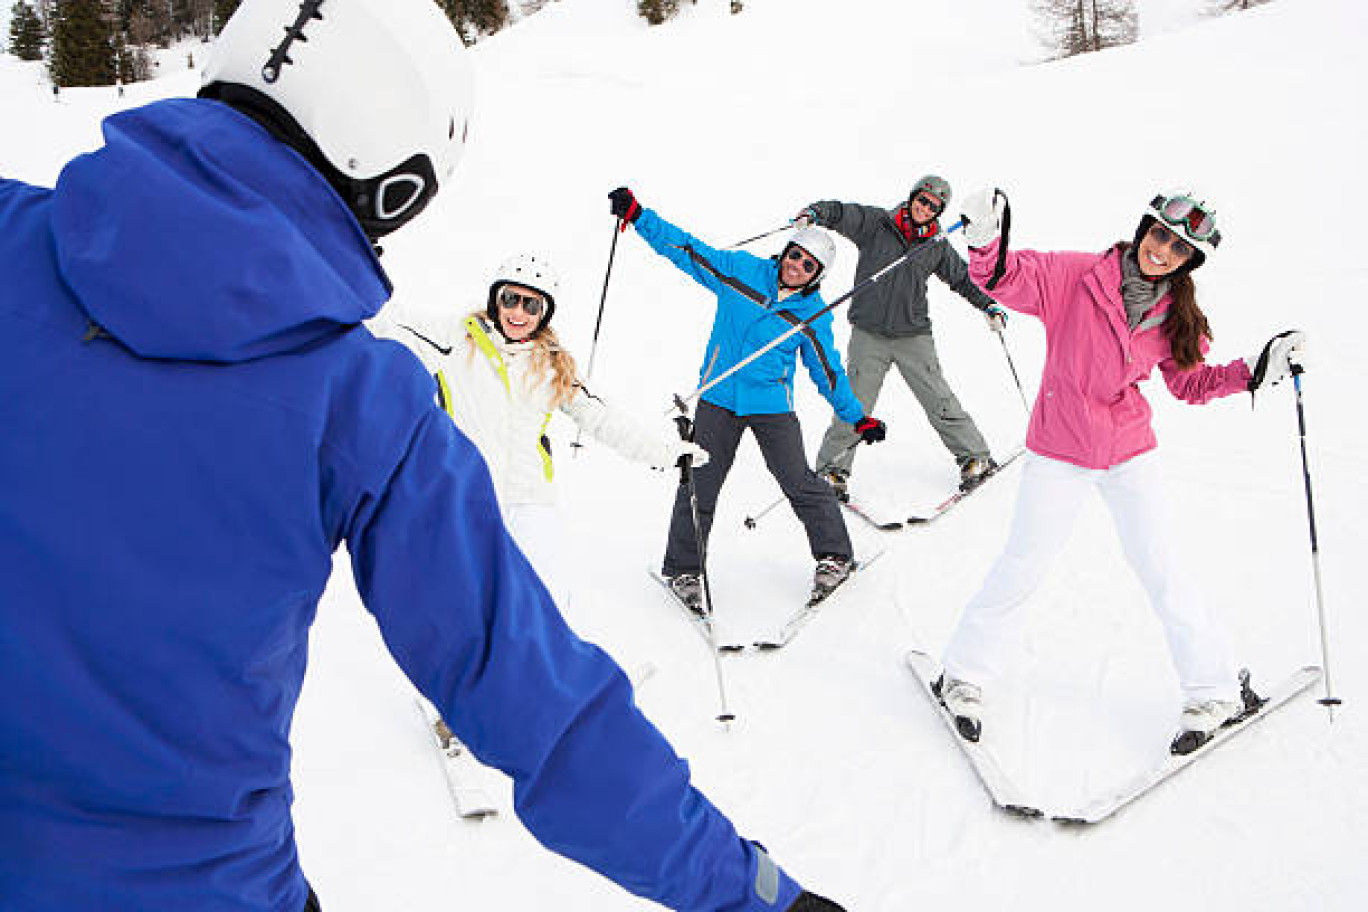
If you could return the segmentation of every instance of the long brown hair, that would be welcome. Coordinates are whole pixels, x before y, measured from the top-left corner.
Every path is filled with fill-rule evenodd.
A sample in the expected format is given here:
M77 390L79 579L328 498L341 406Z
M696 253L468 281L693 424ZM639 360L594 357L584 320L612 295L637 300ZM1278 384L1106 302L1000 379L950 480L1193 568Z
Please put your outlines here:
M1171 280L1170 287L1171 305L1161 329L1169 343L1172 357L1181 369L1191 369L1204 361L1201 345L1203 339L1210 342L1214 337L1207 319L1197 303L1194 283L1190 274L1185 273Z
M1209 343L1215 338L1206 316L1197 304L1195 284L1189 272L1183 272L1169 280L1170 306L1161 330L1170 346L1171 355L1179 367L1185 370L1196 366L1205 360L1201 348L1203 338ZM1118 245L1123 256L1128 256L1133 244L1122 242Z
M533 347L532 356L532 375L533 379L548 378L552 391L551 408L557 408L566 403L574 396L576 388L581 385L577 376L577 368L573 356L560 344L554 328L544 325L530 341ZM475 311L470 315L488 323L486 314L482 311ZM496 327L491 327L494 333L500 332Z

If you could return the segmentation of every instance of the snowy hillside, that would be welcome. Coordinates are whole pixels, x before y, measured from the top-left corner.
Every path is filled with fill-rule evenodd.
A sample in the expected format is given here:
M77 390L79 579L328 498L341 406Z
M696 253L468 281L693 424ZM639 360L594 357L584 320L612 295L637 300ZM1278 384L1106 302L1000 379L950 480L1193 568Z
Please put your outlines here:
M893 205L926 170L945 174L960 194L993 183L1011 194L1016 246L1096 250L1131 235L1145 201L1160 188L1192 182L1217 203L1226 243L1196 277L1220 363L1255 352L1272 333L1296 325L1310 334L1313 359L1303 383L1336 687L1346 704L1333 720L1303 697L1108 822L1085 830L998 814L900 662L910 644L938 651L1003 543L1015 496L1016 466L936 527L890 535L851 523L857 552L880 561L784 652L722 660L735 726L721 730L712 662L698 638L644 573L659 564L674 478L631 466L598 446L570 457L571 424L556 425L568 564L582 568L566 616L633 671L654 667L638 701L691 762L700 786L802 882L856 910L1360 910L1368 889L1361 857L1368 842L1368 630L1359 560L1368 505L1368 435L1360 393L1368 362L1359 334L1368 281L1364 250L1368 9L1360 0L1283 0L1237 16L1197 21L1180 3L1151 1L1157 17L1142 44L1051 65L1022 66L1037 53L1024 3L995 0L747 0L743 16L727 16L725 0L701 0L670 25L649 31L625 0L562 0L474 50L480 82L473 146L454 183L423 220L385 244L397 312L431 321L474 306L503 255L544 249L562 269L561 335L586 363L611 239L606 192L624 183L663 215L719 247L781 224L810 200L832 198ZM581 912L654 908L539 848L516 821L499 782L500 815L477 824L456 820L408 693L354 592L344 555L321 610L295 733L296 810L303 864L328 912L438 908ZM1167 750L1178 693L1160 631L1122 557L1105 508L1091 503L1031 612L1017 663L989 698L1002 763L1048 809L1065 810L1148 766ZM1189 408L1148 383L1178 527L1173 531L1258 685L1320 660L1292 390ZM670 394L692 391L712 313L711 298L628 234L619 240L592 386L609 400L663 426ZM739 636L765 631L803 596L812 571L800 527L784 507L747 532L741 521L778 495L752 443L744 443L721 499L710 549L719 621ZM0 55L0 175L50 184L66 159L97 144L99 119L119 107L195 90L196 75L182 69L117 99L109 89L70 90L55 104L35 66ZM1020 443L1026 420L1000 345L963 301L937 285L931 302L941 359L961 399L999 453ZM888 443L860 450L856 490L905 511L931 506L954 484L956 470L905 387L891 379L875 412L889 424ZM1017 315L1006 337L1031 397L1045 350L1038 323ZM813 448L831 412L803 379L798 409ZM855 251L843 241L828 293L850 287Z

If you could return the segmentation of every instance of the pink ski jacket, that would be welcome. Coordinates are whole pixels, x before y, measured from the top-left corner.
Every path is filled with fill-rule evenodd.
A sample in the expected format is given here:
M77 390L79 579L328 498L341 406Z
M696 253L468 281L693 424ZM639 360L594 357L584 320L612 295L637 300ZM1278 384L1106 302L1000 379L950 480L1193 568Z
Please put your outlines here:
M1007 308L1041 318L1047 335L1046 361L1025 444L1031 451L1086 468L1107 469L1158 446L1151 422L1152 409L1138 387L1157 364L1173 396L1195 405L1247 390L1251 375L1242 358L1221 366L1202 364L1185 370L1178 367L1160 327L1172 300L1166 294L1133 330L1128 326L1121 291L1121 250L1116 246L1104 253L1015 251L1007 253L1002 278L989 294ZM996 264L1000 238L984 248L970 248L970 277L985 290Z

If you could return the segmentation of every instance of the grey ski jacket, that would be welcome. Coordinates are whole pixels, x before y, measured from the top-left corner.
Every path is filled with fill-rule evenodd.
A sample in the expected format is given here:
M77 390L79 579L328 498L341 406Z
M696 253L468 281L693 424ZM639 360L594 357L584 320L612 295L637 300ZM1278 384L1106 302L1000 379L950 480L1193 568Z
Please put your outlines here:
M859 253L855 278L856 283L862 281L916 245L927 247L875 284L854 296L848 314L849 322L867 332L892 338L931 334L932 329L927 300L927 280L933 273L974 307L982 311L995 304L993 299L971 281L965 260L947 243L936 243L935 238L907 240L895 220L896 211L871 206L828 200L810 204L819 225L838 232L856 245Z

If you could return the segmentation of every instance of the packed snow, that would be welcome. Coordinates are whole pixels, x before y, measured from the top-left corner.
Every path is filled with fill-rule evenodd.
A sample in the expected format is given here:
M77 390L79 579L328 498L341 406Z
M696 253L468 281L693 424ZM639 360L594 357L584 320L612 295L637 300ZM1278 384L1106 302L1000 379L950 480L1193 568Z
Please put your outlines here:
M1360 0L1281 0L1238 15L1200 20L1185 3L1151 1L1145 40L1128 48L1042 65L1025 4L998 0L749 0L734 18L723 0L701 0L668 25L648 30L627 0L561 0L474 48L480 86L473 144L454 181L423 219L385 243L397 314L435 322L476 306L499 259L526 248L548 252L564 274L557 326L586 365L612 237L606 192L624 183L663 215L718 247L780 225L810 200L829 198L894 205L926 170L948 176L959 194L994 184L1011 194L1016 247L1098 250L1131 234L1144 204L1159 188L1192 183L1216 203L1226 243L1196 277L1220 362L1255 353L1272 333L1295 326L1310 334L1312 356L1303 385L1335 691L1346 703L1333 717L1305 695L1109 821L1083 830L998 813L901 662L910 645L938 651L1004 541L1020 469L1014 465L935 527L886 535L849 518L859 556L885 555L783 652L722 659L733 726L721 728L714 666L700 639L644 571L658 565L675 481L593 445L571 456L572 424L556 425L566 564L578 569L566 617L640 678L639 704L690 761L699 785L801 882L855 910L1354 910L1368 893L1368 738L1362 708L1368 672L1359 525L1368 508L1368 434L1359 393L1368 362L1360 336L1368 279L1364 248L1368 10ZM357 596L343 554L316 623L313 657L294 732L297 825L303 865L328 912L425 908L627 910L652 906L537 846L514 817L504 779L488 774L501 814L474 824L456 818L420 716ZM1098 501L1083 512L1070 544L1037 597L1017 660L989 692L988 730L1004 767L1045 809L1067 812L1165 755L1180 697L1161 634ZM1258 685L1322 660L1292 388L1192 408L1172 400L1158 378L1148 383L1181 547ZM617 244L592 387L645 422L664 427L671 394L693 390L713 300L628 232ZM749 441L722 495L710 550L719 624L742 639L766 632L803 598L813 569L798 522L782 507L749 532L742 522L778 494ZM39 66L0 55L0 174L50 185L67 159L98 144L100 118L121 108L196 89L183 48L163 56L162 78L126 89L68 89L55 102ZM964 301L938 285L931 298L941 359L960 398L1000 454L1021 442L1026 418L1001 345ZM863 496L902 514L931 507L955 485L955 468L905 387L891 376L875 413L889 423L888 442L860 450L854 486ZM1044 352L1038 323L1016 315L1005 337L1030 397ZM830 409L801 377L797 402L811 452L830 419ZM828 296L850 287L855 251L843 240ZM783 236L751 247L772 254Z

